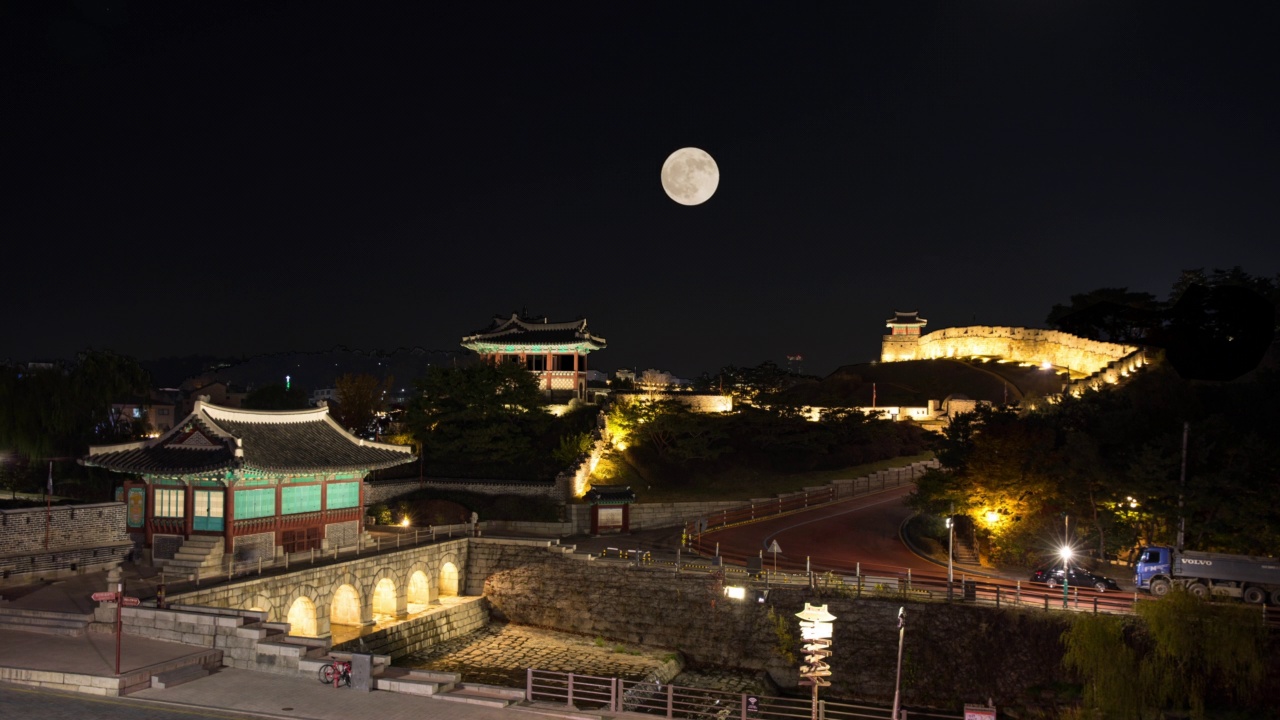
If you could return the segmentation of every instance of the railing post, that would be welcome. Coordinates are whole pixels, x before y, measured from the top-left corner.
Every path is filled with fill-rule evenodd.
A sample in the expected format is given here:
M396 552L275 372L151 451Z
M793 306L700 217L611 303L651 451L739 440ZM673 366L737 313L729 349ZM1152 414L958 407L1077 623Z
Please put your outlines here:
M573 707L573 695L574 677L572 672L568 673L567 695L567 699L566 703L568 707Z
M610 707L613 712L622 712L622 706L621 695L619 691L620 680L616 677L611 678L610 693Z
M1093 599L1093 613L1096 614L1098 613L1098 598L1096 595Z
M1019 606L1021 602L1020 597L1020 588L1021 580L1016 581L1016 593L1015 604Z
M998 584L995 589L996 589L996 606L999 610L1001 602L1001 589Z
M526 702L533 702L533 670L531 667L526 669Z
M667 683L667 700L666 717L671 719L674 715L674 685Z

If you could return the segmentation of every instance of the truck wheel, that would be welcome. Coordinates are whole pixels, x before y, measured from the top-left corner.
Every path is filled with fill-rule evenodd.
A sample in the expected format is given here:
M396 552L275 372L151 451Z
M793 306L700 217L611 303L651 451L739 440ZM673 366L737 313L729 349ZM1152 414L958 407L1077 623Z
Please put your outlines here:
M1246 603L1255 604L1262 604L1267 598L1267 593L1261 588L1254 586L1250 586L1245 589L1243 593L1243 599Z
M1209 590L1207 586L1201 583L1196 582L1188 585L1187 590L1190 594L1198 599L1205 600L1209 594Z
M1150 593L1155 597L1162 597L1168 594L1170 590L1170 583L1164 579L1151 580L1150 587Z
M1099 582L1095 583L1094 587L1097 592L1101 593L1106 591L1107 587L1106 582Z

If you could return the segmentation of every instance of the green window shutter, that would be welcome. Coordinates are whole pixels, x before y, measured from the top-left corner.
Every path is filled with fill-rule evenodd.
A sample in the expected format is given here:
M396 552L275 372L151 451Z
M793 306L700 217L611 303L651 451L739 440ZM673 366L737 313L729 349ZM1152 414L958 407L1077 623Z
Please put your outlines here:
M321 486L317 485L307 486L286 487L282 489L282 515L310 512L318 512L321 508Z
M240 490L235 491L235 504L234 511L236 519L245 519L275 516L275 488L268 489Z
M327 488L327 507L331 509L354 507L359 506L359 482L331 483Z

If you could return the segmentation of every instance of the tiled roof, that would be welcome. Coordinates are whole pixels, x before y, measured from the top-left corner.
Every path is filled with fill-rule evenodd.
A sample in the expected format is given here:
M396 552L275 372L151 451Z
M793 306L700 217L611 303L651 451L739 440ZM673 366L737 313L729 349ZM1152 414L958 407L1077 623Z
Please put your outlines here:
M375 470L410 462L416 459L408 447L363 441L342 430L328 415L327 408L284 412L251 411L220 407L198 402L193 412L171 431L153 440L123 445L93 447L82 463L122 472L165 475L199 474L224 470L251 469L269 473L298 474Z
M629 485L592 485L590 489L584 496L587 501L596 505L605 505L628 504L635 501L636 496Z
M607 344L605 339L591 334L587 329L587 321L583 319L567 322L550 323L546 318L528 318L513 314L508 318L496 317L488 328L462 338L461 344L472 349L482 345L543 346L585 345L592 349L603 349Z
M895 311L895 317L887 320L886 324L913 325L923 325L927 323L927 320L918 317L918 311Z

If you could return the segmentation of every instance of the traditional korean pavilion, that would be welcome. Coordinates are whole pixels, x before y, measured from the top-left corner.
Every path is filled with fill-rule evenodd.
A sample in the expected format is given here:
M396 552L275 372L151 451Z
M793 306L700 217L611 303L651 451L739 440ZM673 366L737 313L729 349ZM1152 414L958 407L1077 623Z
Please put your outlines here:
M139 546L150 548L154 559L171 559L184 543L198 539L204 546L221 545L221 553L232 553L237 561L269 559L278 554L359 542L364 511L363 479L370 471L415 461L411 448L363 440L348 433L329 416L327 407L294 411L260 411L221 407L197 400L191 413L160 437L139 442L91 447L83 464L142 477L124 482L128 530Z
M524 317L514 313L509 317L496 316L488 328L462 338L461 345L478 353L488 363L509 362L520 363L536 375L545 394L550 398L586 397L587 356L590 352L605 349L607 340L589 333L586 319L552 323L544 317Z
M922 330L928 321L919 317L919 311L895 311L894 317L886 320L886 326L889 330L889 334L883 336L881 360L887 362L912 360L919 359L919 342Z

